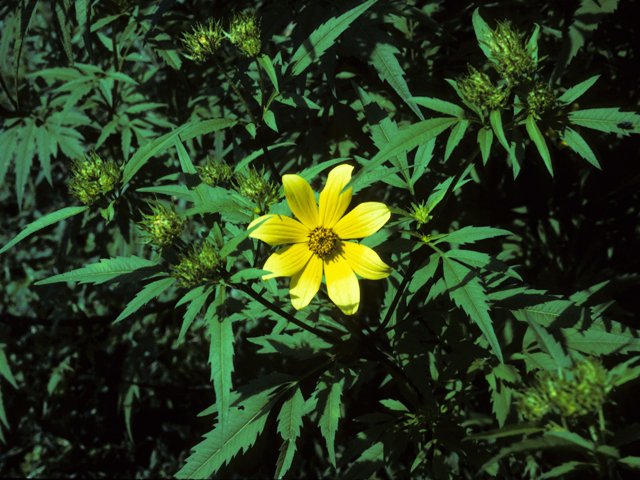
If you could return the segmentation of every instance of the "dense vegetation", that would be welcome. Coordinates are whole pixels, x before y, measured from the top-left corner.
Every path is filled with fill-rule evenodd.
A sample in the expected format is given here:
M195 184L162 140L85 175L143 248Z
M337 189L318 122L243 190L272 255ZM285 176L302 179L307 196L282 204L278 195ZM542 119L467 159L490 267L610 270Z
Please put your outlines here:
M637 1L400 1L23 0L0 2L0 262L0 477L359 478L634 478L640 466L639 362L640 228L640 110ZM292 215L313 233L301 240L288 232L275 242L276 223ZM344 213L353 194L344 223L328 221L324 205ZM309 263L283 255L303 251Z

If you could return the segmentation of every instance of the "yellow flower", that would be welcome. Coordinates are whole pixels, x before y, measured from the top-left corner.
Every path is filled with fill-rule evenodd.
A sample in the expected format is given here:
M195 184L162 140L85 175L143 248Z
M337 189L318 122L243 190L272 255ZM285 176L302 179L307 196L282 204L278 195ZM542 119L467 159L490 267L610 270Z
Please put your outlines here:
M353 166L342 165L335 168L329 173L326 185L320 196L318 209L313 192L307 181L297 175L283 175L285 197L293 213L299 221L280 215L264 215L251 222L250 228L265 221L249 235L272 245L292 244L277 251L268 258L263 269L272 272L264 276L263 280L280 276L291 276L290 294L293 306L299 310L308 305L319 289L324 271L329 298L346 314L351 315L357 311L360 301L360 290L356 274L371 280L386 278L392 271L370 247L344 240L366 237L378 231L390 218L390 211L384 203L370 202L360 204L344 216L351 200L353 189L340 193L350 180Z

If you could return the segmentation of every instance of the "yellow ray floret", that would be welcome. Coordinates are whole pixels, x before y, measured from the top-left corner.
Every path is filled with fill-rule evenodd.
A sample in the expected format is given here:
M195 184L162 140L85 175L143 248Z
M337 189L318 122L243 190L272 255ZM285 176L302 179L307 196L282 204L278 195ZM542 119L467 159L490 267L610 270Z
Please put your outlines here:
M360 301L360 290L356 274L364 278L376 280L386 278L392 271L371 248L345 240L367 237L378 231L390 218L390 211L384 203L370 202L361 204L345 215L352 196L352 188L341 192L350 180L353 166L341 165L331 171L319 199L319 209L310 185L298 175L283 175L285 197L297 220L280 215L265 215L254 220L248 228L260 225L249 235L271 245L288 245L272 254L262 268L272 273L263 276L263 280L281 276L291 276L290 294L293 306L298 310L307 306L319 290L324 272L329 297L345 314L350 315L357 311Z

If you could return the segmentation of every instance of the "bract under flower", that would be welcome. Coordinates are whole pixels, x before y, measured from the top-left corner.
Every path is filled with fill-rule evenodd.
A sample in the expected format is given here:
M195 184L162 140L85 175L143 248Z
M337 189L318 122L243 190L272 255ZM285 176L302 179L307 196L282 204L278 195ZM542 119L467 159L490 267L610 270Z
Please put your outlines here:
M320 196L318 208L313 192L307 181L297 175L283 175L285 196L290 207L297 220L281 215L265 215L251 222L248 228L260 225L249 235L272 245L292 244L273 253L267 260L263 269L272 272L262 277L264 280L281 276L291 276L290 294L293 306L298 310L307 306L319 290L324 272L329 297L345 314L350 315L357 311L360 301L360 291L356 274L367 279L384 279L393 271L371 248L345 240L367 237L378 231L390 218L390 212L385 204L378 202L369 202L361 204L345 215L352 196L352 188L341 192L350 180L353 166L341 165L333 169L329 174L326 185Z

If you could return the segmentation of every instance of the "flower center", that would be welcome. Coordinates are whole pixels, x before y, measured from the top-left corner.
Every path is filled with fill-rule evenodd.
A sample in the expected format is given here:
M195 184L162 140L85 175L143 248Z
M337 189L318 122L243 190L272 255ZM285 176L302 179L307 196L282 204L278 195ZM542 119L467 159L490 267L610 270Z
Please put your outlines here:
M332 229L320 226L311 231L309 238L309 249L320 258L323 258L330 254L334 251L339 239L339 237L334 233Z

